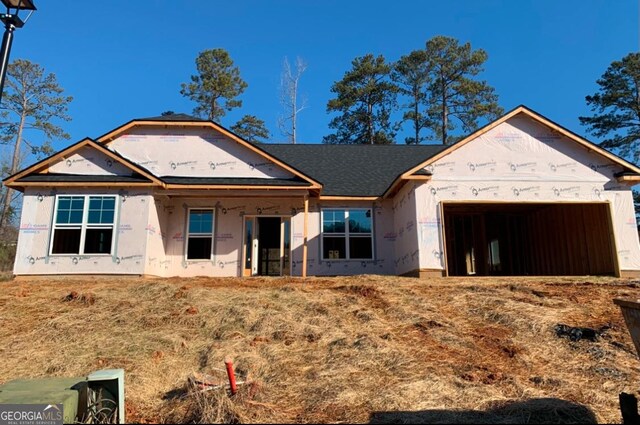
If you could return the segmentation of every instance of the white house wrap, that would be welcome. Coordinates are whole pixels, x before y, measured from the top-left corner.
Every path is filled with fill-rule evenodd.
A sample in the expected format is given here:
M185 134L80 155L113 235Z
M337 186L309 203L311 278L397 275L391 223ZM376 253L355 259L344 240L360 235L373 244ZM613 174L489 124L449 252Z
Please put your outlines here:
M425 275L490 275L583 274L640 275L640 249L631 186L640 180L640 169L522 106L452 146L417 146L255 145L243 140L217 124L182 115L134 120L93 141L86 139L6 179L4 184L24 192L15 274L126 274L164 276L347 275L367 273Z

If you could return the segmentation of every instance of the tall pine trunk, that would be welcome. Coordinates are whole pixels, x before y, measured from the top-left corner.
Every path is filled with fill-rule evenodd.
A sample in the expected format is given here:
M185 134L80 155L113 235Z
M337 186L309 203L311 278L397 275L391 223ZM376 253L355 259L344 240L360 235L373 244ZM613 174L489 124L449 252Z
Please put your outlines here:
M442 144L445 145L447 144L447 137L448 119L448 115L446 99L446 85L444 80L444 76L442 76Z
M10 171L10 176L17 172L20 165L20 150L24 125L26 118L24 111L21 115L18 131L15 141L14 150ZM4 202L0 216L0 227L4 227L6 223L11 205L13 189L7 187L6 190Z
M419 100L419 96L417 90L414 93L414 113L415 113L414 117L415 139L415 144L419 144L420 143L419 134L420 130L419 115L419 106L418 104Z
M374 144L373 123L373 116L372 118L373 110L373 105L369 103L367 106L368 108L368 124L367 122L368 131L369 143L373 145Z

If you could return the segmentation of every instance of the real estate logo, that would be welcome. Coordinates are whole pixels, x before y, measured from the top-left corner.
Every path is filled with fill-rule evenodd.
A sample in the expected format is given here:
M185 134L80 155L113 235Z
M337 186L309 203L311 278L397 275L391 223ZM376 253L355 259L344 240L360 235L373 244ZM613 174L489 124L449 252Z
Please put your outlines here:
M63 404L0 404L0 425L56 425L63 424L64 415L63 414Z

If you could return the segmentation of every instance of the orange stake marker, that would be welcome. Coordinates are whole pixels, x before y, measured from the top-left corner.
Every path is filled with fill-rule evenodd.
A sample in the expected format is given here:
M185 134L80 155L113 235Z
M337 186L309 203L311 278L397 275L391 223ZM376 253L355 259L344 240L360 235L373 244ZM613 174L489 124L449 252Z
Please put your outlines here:
M234 395L237 393L237 388L235 376L233 367L233 363L232 360L227 358L225 361L226 368L229 380L230 387L231 391L231 394Z

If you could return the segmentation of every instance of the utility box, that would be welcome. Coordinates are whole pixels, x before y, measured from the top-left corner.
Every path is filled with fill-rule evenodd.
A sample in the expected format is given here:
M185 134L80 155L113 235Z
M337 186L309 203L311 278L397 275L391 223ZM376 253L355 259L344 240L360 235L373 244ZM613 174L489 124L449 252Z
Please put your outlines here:
M85 377L63 378L56 377L52 378L22 379L10 381L0 386L0 404L43 404L54 405L63 404L63 423L125 423L124 390L124 369L110 369L97 371Z
M614 303L620 307L628 329L630 333L638 354L640 357L640 300L634 299L614 299Z

